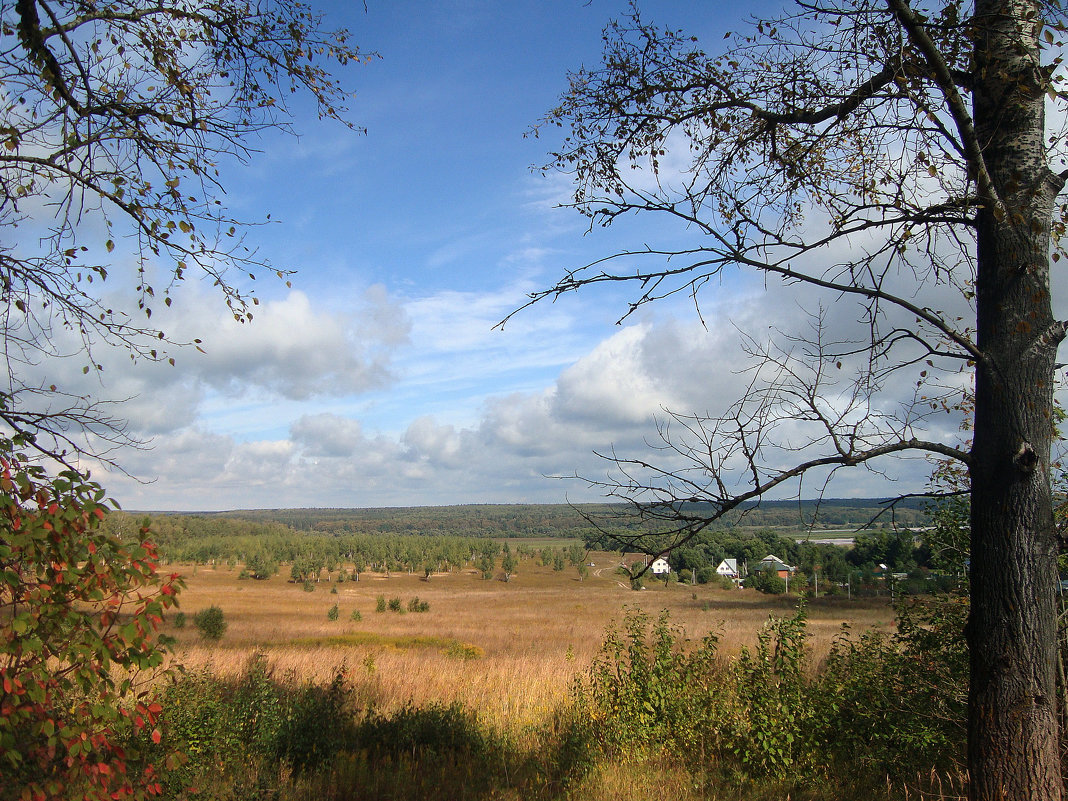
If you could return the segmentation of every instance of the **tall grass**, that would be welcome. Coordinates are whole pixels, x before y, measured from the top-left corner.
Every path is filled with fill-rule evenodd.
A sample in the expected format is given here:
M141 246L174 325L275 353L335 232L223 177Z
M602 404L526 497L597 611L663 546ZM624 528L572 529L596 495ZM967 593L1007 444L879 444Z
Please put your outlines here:
M178 658L189 670L206 667L221 678L238 676L252 654L263 651L276 675L291 673L305 680L328 683L339 669L358 676L371 666L382 691L381 708L459 702L502 728L546 721L566 698L571 681L590 666L599 651L605 630L629 605L655 616L664 608L694 643L714 633L726 658L753 644L768 615L788 615L797 600L711 586L652 583L650 589L636 593L614 571L619 555L593 553L589 578L580 582L575 571L557 572L526 558L511 582L483 581L475 569L436 575L426 582L419 575L363 573L360 581L337 584L338 594L330 594L331 582L321 581L310 594L280 575L265 581L238 581L239 570L197 568L181 598L182 609L190 614L214 604L224 609L229 628L220 643L204 643L192 628L170 628ZM892 630L894 617L887 599L866 599L848 604L835 598L810 603L808 647L814 668L824 660L844 622L860 630ZM423 614L374 613L377 597L420 598L431 605ZM340 608L339 620L328 621L325 613L336 602ZM362 612L360 622L350 620L353 610Z

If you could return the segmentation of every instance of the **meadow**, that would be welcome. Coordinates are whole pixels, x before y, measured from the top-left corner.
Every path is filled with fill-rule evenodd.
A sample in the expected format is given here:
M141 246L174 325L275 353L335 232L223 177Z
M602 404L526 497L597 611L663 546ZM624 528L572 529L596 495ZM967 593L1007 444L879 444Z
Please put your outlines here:
M188 582L180 601L187 622L178 628L173 611L166 622L174 656L194 682L178 695L179 703L198 707L204 695L219 689L233 699L264 696L264 681L292 696L313 687L327 688L342 675L366 738L402 743L384 757L365 742L333 756L325 768L294 777L291 766L239 779L230 766L228 780L200 797L365 798L532 798L641 799L668 792L678 799L806 797L799 787L778 782L723 784L714 790L681 759L659 746L656 721L638 725L653 733L652 746L595 749L600 701L576 700L577 681L589 679L610 630L621 631L635 614L644 613L650 621L667 611L675 651L696 652L708 634L719 639L715 659L722 665L736 664L743 649L759 650L759 633L771 617L785 620L797 614L798 598L712 584L691 585L646 578L646 589L634 590L618 569L620 554L590 552L584 579L574 566L559 572L533 558L522 559L511 580L489 579L472 567L426 576L419 572L361 573L358 581L336 582L336 572L308 585L289 580L282 572L266 580L240 579L241 566L175 566ZM807 599L803 661L807 674L818 675L841 632L895 631L895 612L886 596L851 599L839 594ZM220 641L205 641L191 621L198 610L221 607L228 625ZM189 732L204 724L202 711L184 724ZM442 752L461 749L443 762ZM217 756L217 764L241 761ZM407 611L418 603L426 611Z
M728 657L755 643L757 634L769 616L791 616L798 599L712 585L691 585L647 579L644 591L631 590L629 581L617 574L620 554L592 552L588 577L580 580L574 566L560 572L526 558L510 581L484 580L475 568L435 574L427 581L421 573L362 573L358 581L320 580L309 593L281 573L267 580L238 580L239 568L179 567L188 582L180 603L188 616L213 604L222 608L229 626L221 642L205 643L192 626L167 631L176 638L175 655L188 668L209 667L216 675L238 676L254 653L263 652L276 672L327 683L340 667L356 677L374 678L380 702L386 709L437 702L462 702L496 725L540 722L562 702L574 677L587 668L600 649L607 626L620 620L626 607L640 609L655 617L663 609L692 642L714 633L720 638L720 653ZM895 617L887 596L847 601L843 594L808 601L810 664L817 667L846 623L854 630L891 629ZM378 597L401 600L403 609L413 597L430 604L428 612L375 612ZM328 620L328 611L337 603L338 619Z

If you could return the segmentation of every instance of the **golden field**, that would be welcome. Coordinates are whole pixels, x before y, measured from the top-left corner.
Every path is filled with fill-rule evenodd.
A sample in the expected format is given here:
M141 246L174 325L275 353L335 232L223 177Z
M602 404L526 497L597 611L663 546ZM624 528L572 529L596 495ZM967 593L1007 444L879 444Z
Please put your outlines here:
M472 568L424 579L422 575L362 573L359 582L322 580L311 593L287 579L287 566L268 581L238 580L239 568L177 566L188 583L179 600L189 622L181 629L174 627L171 613L166 632L176 638L175 656L188 670L207 666L218 675L238 675L253 654L264 651L276 673L292 672L299 680L328 681L339 668L370 690L381 709L455 700L476 711L484 721L510 728L541 721L564 701L572 681L597 655L607 626L621 618L625 607L638 607L653 616L668 609L672 621L694 641L715 633L725 658L756 641L757 632L770 615L789 616L797 598L766 596L752 590L664 583L647 578L648 589L636 592L616 572L619 554L590 553L589 577L580 581L575 567L558 572L525 558L511 581L485 580ZM845 623L855 631L893 626L893 612L886 598L847 601L843 596L808 601L811 665L817 665ZM222 608L229 628L220 642L205 644L192 624L193 614L213 604ZM378 597L399 598L404 609L414 596L430 604L428 612L375 612ZM339 618L331 622L326 613L336 603ZM355 609L363 619L351 620Z

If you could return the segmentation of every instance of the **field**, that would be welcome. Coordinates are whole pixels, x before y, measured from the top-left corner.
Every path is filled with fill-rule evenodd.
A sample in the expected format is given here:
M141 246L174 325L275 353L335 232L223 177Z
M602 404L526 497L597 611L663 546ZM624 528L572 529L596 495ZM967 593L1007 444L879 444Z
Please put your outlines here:
M191 625L175 629L172 615L167 632L176 637L176 657L188 668L207 666L218 675L238 675L255 652L265 652L276 673L292 672L298 679L327 682L340 667L362 684L372 685L376 703L386 710L436 701L459 701L486 722L507 729L544 720L565 698L573 678L589 665L598 652L607 626L620 619L626 607L639 607L654 616L662 610L696 642L711 632L720 638L720 652L728 657L756 641L757 632L770 615L788 616L797 604L794 598L767 596L750 590L646 581L647 589L635 592L616 572L619 554L591 553L588 577L580 581L576 567L557 572L530 559L523 560L511 581L485 580L472 568L424 579L422 575L362 573L358 582L318 581L310 593L281 573L266 581L238 580L239 569L179 566L188 583L180 604L187 617L213 604L222 608L229 626L221 642L206 644ZM817 665L845 623L855 631L893 625L893 612L885 597L848 602L843 595L809 601L810 664ZM399 599L404 610L413 597L429 604L427 612L375 612L378 598ZM337 620L327 619L332 605L338 605Z

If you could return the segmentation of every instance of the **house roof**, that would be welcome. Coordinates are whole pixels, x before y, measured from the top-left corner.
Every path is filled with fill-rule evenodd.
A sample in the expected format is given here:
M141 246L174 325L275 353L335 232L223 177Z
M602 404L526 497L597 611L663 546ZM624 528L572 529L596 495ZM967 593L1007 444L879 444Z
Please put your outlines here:
M788 570L792 570L791 566L790 566L778 557L772 554L770 554L761 560L760 565L765 567L769 566L775 569Z

